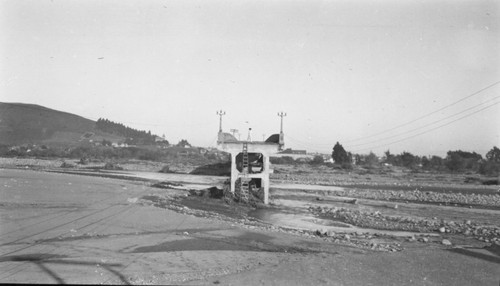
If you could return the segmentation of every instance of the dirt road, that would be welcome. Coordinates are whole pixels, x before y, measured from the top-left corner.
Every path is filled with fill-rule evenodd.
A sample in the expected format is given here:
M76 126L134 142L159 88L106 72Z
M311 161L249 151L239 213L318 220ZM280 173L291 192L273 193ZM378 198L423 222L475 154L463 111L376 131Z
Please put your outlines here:
M176 284L271 285L314 285L318 284L337 285L498 285L500 278L500 249L492 247L449 247L438 244L402 243L405 249L398 252L379 252L333 243L322 238L268 230L227 219L222 216L209 218L197 217L154 206L139 199L150 194L167 198L185 191L151 188L145 182L21 170L0 169L0 283Z

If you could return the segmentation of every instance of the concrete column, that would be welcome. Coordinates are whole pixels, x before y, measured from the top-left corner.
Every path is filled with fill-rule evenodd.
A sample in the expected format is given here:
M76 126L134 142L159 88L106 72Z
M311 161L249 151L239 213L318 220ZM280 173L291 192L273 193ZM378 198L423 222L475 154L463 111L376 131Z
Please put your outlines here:
M269 157L267 154L263 154L263 161L264 167L262 179L262 186L264 189L264 204L268 204L269 202L269 184L270 186L269 179L269 174L270 170Z
M236 155L235 153L231 153L231 167L230 190L233 195L235 192L235 183L238 177L238 173L239 173L236 167Z

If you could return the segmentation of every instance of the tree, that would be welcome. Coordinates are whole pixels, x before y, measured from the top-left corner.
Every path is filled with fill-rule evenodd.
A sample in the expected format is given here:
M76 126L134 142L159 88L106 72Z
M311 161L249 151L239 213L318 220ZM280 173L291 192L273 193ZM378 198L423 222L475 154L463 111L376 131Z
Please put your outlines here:
M476 171L478 170L482 159L481 155L474 152L470 152L458 150L459 151L448 151L447 156L445 160L445 164L451 172L455 172L467 170L471 170Z
M408 152L404 151L404 152L397 156L400 157L401 165L407 168L414 168L418 165L420 160L419 157L412 154Z
M431 167L431 161L426 157L428 156L423 156L421 159L422 168L426 170L430 169Z
M187 147L185 146L191 147L191 144L185 139L183 139L179 141L177 145L179 147Z
M350 159L347 153L343 147L338 141L333 148L332 157L332 158L336 164L341 164L339 165L346 164L350 164Z
M379 161L378 157L372 152L369 153L369 154L365 156L364 163L364 164L368 166L373 167L377 165L378 165Z
M500 149L495 146L486 154L486 160L482 160L479 167L479 173L490 176L500 176Z
M395 156L389 152L391 151L389 150L388 150L384 152L385 156L384 161L384 163L393 164L394 164L395 158Z
M500 163L500 149L495 146L491 149L491 150L487 152L486 156L485 156L487 160L491 162L495 162Z

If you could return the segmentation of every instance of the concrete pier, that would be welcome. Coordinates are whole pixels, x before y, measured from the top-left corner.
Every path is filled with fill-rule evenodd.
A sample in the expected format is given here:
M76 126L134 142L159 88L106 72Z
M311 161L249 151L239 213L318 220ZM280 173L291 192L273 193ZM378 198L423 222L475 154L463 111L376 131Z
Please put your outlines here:
M270 187L269 176L273 170L270 169L269 156L272 154L278 153L283 148L283 134L275 134L265 141L238 141L235 137L230 134L219 131L217 145L217 149L231 154L231 167L230 190L234 195L236 187L236 181L240 178L256 179L256 181L260 181L260 186L264 193L264 203L268 205L269 199L269 185ZM241 163L237 160L243 156L243 148L246 143L247 147L247 152L253 160L250 163L249 171L241 169ZM251 164L257 160L260 170L253 170ZM269 140L274 137L280 140Z

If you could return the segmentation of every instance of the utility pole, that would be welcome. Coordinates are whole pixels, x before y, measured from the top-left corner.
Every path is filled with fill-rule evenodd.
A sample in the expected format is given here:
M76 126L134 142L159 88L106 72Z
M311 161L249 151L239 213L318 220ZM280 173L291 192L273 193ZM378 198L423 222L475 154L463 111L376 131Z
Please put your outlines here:
M280 133L283 133L283 117L287 115L286 113L282 112L278 112L278 116L282 117L281 118Z
M282 112L278 112L278 116L282 117L281 118L280 130L279 139L279 148L281 151L284 145L284 141L283 124L283 117L287 114L281 111Z
M219 115L220 119L219 130L219 132L222 132L222 116L226 114L225 111L221 110L219 111L217 111L216 114Z

